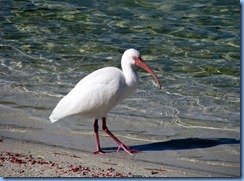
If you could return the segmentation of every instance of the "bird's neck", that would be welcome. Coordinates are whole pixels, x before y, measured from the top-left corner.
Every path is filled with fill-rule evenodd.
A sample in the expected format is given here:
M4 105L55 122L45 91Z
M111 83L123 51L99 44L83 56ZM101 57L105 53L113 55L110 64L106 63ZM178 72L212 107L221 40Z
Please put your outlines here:
M128 65L122 65L122 70L125 77L125 80L128 87L132 87L136 88L138 83L138 75L136 71L134 70L132 66L127 64Z

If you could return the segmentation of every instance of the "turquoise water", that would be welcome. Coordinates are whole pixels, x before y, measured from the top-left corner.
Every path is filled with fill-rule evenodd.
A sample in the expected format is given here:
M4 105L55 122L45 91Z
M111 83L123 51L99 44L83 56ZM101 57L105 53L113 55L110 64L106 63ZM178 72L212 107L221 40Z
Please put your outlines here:
M208 136L210 131L224 131L219 135L239 138L240 116L240 4L236 1L203 0L199 1L177 1L173 0L157 1L146 1L142 0L110 2L104 1L87 1L69 0L43 1L39 0L27 1L7 1L0 1L0 86L0 104L19 109L30 115L47 120L52 110L61 98L83 77L96 69L107 66L113 66L120 67L120 59L123 52L127 49L132 47L138 49L141 53L142 57L156 73L164 89L159 91L153 79L141 69L137 69L141 77L139 87L136 93L111 111L109 115L111 121L122 121L127 127L119 127L111 123L111 128L129 135L146 139L156 138L160 136L166 138L173 138L189 136L195 137ZM93 121L82 122L76 117L72 123L72 117L60 124L75 130L92 130ZM192 127L193 131L180 131L178 130Z

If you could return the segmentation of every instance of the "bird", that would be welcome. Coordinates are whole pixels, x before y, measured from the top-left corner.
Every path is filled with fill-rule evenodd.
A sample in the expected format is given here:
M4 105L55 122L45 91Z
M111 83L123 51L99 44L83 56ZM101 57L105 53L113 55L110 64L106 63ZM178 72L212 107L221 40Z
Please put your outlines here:
M126 152L131 155L140 151L127 146L111 133L106 124L106 117L108 112L117 105L123 100L133 94L138 86L139 80L138 74L135 70L135 66L138 66L142 68L152 75L161 90L161 85L156 75L151 69L144 61L141 57L139 51L135 49L131 48L125 51L122 56L121 61L121 66L122 70L116 67L107 67L99 69L89 74L78 82L76 86L65 96L60 100L52 112L49 118L52 124L53 123L63 118L74 115L80 115L81 117L93 119L94 123L93 125L96 144L96 150L93 154L105 154L106 152L102 151L100 144L98 131L99 127L98 124L98 120L102 120L102 128L118 145L117 153L122 149Z

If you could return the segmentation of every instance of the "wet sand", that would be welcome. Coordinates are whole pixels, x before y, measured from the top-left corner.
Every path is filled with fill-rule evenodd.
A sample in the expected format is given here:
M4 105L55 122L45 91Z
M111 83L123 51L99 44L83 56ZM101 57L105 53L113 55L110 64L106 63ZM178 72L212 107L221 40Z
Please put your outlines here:
M133 157L125 155L127 153L117 153L122 155L127 158L112 157L108 155L94 155L91 153L58 147L39 144L5 138L1 138L0 157L0 173L1 177L206 177L217 176L221 177L221 175L215 174L211 174L190 169L186 169L150 163L132 159Z
M240 141L238 138L238 132L231 132L223 136L215 130L219 137L214 136L198 138L190 137L160 140L141 140L131 136L125 135L121 132L111 129L119 139L135 149L141 150L141 152L131 156L123 151L116 153L117 145L110 138L101 132L100 138L103 150L109 152L104 155L92 155L95 148L95 142L92 131L68 129L59 124L51 124L43 118L32 116L23 111L5 106L1 106L0 130L0 176L3 177L240 177Z

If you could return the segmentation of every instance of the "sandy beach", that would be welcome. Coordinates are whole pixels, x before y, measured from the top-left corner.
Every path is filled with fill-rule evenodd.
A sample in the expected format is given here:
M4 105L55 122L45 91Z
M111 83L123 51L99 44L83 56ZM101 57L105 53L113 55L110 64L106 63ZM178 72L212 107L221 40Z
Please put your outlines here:
M0 157L0 176L3 177L206 177L217 176L221 177L221 175L212 174L201 172L195 170L179 168L145 162L133 159L133 156L127 156L126 153L119 153L122 158L106 155L94 155L91 153L74 150L53 146L44 145L11 139L5 138L1 138Z
M240 177L240 142L238 138L239 132L229 130L228 134L225 130L218 130L208 131L210 137L195 138L191 137L164 140L151 136L154 140L138 139L143 137L138 130L136 135L141 137L129 135L123 135L123 132L118 132L113 125L123 126L116 122L111 122L111 130L125 143L133 148L142 151L131 156L123 151L116 153L117 145L108 136L101 131L100 138L101 136L102 149L107 152L105 155L96 155L92 154L95 148L95 142L92 130L88 131L82 130L77 131L70 128L66 128L63 124L68 124L65 121L60 124L52 124L47 120L27 114L23 111L5 106L1 106L0 133L0 176L3 177L235 177ZM88 125L92 123L83 121L83 123ZM179 131L185 131L182 127Z

